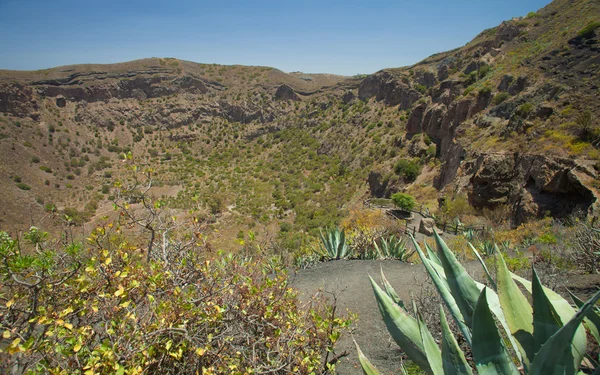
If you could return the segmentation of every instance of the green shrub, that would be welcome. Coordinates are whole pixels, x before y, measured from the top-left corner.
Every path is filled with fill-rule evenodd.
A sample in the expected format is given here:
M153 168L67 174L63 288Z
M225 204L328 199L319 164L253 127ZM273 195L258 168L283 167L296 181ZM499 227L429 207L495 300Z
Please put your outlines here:
M47 173L51 173L53 172L51 168L47 166L43 165L39 167L39 169Z
M39 163L40 162L40 158L36 156L34 156L31 158L31 162L35 163Z
M505 101L509 96L510 95L506 92L500 92L496 94L493 99L492 102L493 105L497 105Z
M396 174L402 176L406 181L411 182L417 179L421 172L421 166L418 162L414 160L405 159L401 159L394 165L394 170Z
M524 118L528 116L532 112L533 108L533 104L528 102L521 105L516 111L518 115Z
M24 183L20 182L16 184L19 189L24 190L30 190L31 188L30 186Z
M600 28L600 22L592 22L586 26L578 32L577 36L581 38L591 38L594 36L595 32L596 29Z
M396 206L400 209L404 211L410 212L414 207L416 203L414 197L408 194L402 193L396 193L391 196L392 200Z

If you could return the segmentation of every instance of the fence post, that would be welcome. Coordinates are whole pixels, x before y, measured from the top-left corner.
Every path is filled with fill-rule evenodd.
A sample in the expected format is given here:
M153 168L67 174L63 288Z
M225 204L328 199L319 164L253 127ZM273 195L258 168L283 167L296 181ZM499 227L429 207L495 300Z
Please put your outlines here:
M416 227L413 227L413 238L416 234Z

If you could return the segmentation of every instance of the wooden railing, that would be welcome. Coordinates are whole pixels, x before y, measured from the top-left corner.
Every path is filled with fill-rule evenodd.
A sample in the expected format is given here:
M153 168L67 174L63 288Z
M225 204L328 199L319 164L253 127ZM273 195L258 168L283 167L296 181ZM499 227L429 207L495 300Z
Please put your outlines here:
M444 232L458 235L471 230L475 234L484 234L488 229L485 225L467 226L457 223L451 223L446 221L442 222L436 219L436 227ZM385 209L386 215L398 220L406 220L406 218L399 216L394 213L394 202L390 199L380 198L376 198L374 202L370 197L363 202L364 206L371 208L376 208ZM428 208L425 205L421 204L410 212L417 213L426 218L433 218ZM412 234L413 236L417 233L419 228L408 224L407 220L403 230L405 234Z

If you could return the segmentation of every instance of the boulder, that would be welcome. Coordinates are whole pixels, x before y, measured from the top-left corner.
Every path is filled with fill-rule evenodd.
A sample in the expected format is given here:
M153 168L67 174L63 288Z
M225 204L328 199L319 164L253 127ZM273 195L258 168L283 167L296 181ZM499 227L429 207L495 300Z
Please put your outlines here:
M430 218L424 218L420 220L419 229L419 233L421 233L428 236L433 236L435 230L439 235L443 232L437 228L436 228L434 219Z
M520 34L521 28L514 23L510 21L505 21L500 24L497 28L495 37L494 44L497 47L501 46L504 42L510 41L516 37Z
M514 80L514 77L511 75L504 75L501 80L501 81L497 87L499 91L506 92Z
M346 91L348 92L345 92L342 98L342 100L344 104L348 104L350 102L355 98L355 94L351 91Z
M56 97L56 106L62 108L66 106L66 98L64 96L60 95L61 96Z
M279 86L274 95L275 100L284 100L299 101L300 99L294 90L289 86L285 84Z

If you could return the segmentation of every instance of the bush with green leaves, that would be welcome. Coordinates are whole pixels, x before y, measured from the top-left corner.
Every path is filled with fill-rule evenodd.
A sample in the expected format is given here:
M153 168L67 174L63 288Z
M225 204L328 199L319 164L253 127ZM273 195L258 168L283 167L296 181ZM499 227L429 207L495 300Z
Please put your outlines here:
M418 161L410 159L401 159L394 165L394 170L396 174L403 177L406 181L410 182L415 181L420 174L422 166L420 165Z
M404 211L409 212L415 207L416 203L414 197L408 194L402 193L396 193L391 196L391 198L394 203L399 209Z
M124 228L106 222L90 234L87 245L80 243L60 245L48 241L48 235L33 227L21 242L0 231L0 279L0 373L23 374L189 374L272 373L319 374L333 371L330 354L342 328L350 322L335 316L335 311L321 296L301 303L295 291L289 287L285 269L275 261L222 254L213 259L205 258L206 250L199 246L180 248L177 244L189 244L189 239L170 239L165 251L169 252L167 259L147 262L139 248L127 242L121 234Z
M430 374L473 374L472 365L482 375L520 375L518 364L526 374L578 374L587 349L586 326L593 338L600 343L600 311L594 306L600 298L600 290L585 303L572 296L578 310L558 294L542 285L535 271L531 282L511 273L507 268L502 254L497 253L495 257L497 265L495 281L475 248L470 246L484 269L488 279L488 286L473 280L439 236L434 232L437 245L437 253L427 246L424 253L413 237L413 243L426 269L451 316L471 351L473 363L469 362L449 327L443 307L439 306L442 331L441 350L417 310L416 317L410 315L405 305L381 272L383 290L371 277L371 283L384 321L394 340L421 369ZM357 344L358 355L365 374L380 374L363 354ZM532 305L521 290L517 282L532 295ZM594 375L600 371L596 358L588 358L596 369Z

